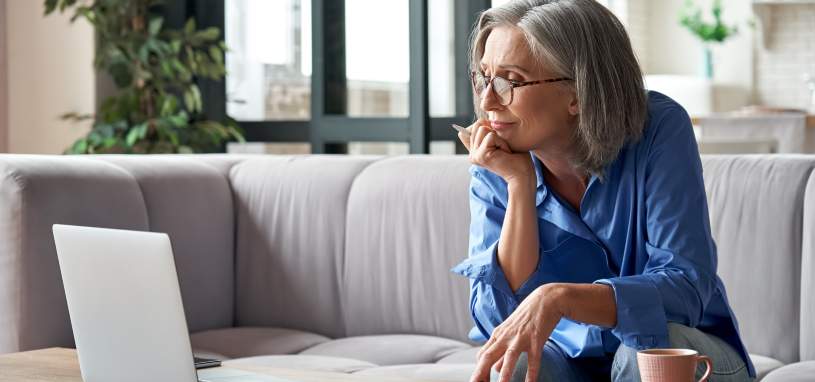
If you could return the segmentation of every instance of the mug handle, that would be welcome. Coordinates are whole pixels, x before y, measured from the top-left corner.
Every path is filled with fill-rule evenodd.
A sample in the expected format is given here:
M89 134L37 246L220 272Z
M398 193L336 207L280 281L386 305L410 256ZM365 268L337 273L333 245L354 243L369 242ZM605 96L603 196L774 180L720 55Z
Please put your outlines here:
M708 379L712 371L712 363L711 359L707 356L703 355L699 355L696 357L697 365L699 361L701 361L705 362L707 366L707 368L704 374L699 381L700 382L706 382Z

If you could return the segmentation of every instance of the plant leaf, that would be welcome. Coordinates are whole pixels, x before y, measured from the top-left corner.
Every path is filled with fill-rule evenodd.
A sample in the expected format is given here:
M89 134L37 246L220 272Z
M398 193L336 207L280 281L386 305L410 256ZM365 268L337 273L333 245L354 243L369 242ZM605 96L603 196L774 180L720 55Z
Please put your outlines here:
M164 21L163 17L155 17L150 20L148 30L150 35L153 36L157 36L160 31L162 27Z
M51 14L56 8L57 4L57 0L45 0L45 13L43 14L47 15Z
M196 33L196 37L197 37L205 41L212 41L217 39L220 35L220 30L216 27L210 27Z
M194 18L189 18L185 24L184 28L184 32L187 34L192 34L196 29L196 23Z

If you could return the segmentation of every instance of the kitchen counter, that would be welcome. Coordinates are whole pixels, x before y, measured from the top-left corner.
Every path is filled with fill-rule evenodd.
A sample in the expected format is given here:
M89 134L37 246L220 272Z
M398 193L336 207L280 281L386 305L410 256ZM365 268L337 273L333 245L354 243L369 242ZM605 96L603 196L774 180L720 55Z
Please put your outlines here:
M815 114L807 114L806 119L806 128L815 128ZM742 115L734 115L730 118L747 118L761 116L767 116L773 114L746 114ZM692 116L691 119L693 125L697 126L701 124L701 122L707 117L701 116Z
M815 153L815 115L796 110L774 109L763 107L755 107L754 109L742 111L725 113L716 113L701 117L692 118L698 141L705 144L712 143L717 147L732 146L746 153L804 153L811 154Z

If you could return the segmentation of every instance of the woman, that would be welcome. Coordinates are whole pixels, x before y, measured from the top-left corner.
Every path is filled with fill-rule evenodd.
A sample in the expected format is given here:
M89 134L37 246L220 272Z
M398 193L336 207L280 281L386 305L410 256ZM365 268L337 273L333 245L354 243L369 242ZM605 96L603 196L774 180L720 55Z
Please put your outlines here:
M470 152L472 182L470 188L471 221L469 258L453 270L471 279L471 311L475 324L470 337L484 342L472 381L489 381L491 369L499 373L501 380L552 381L639 380L635 351L655 347L692 348L714 359L714 381L739 381L754 378L754 370L739 336L738 326L717 273L716 247L711 236L701 164L690 121L682 107L664 95L644 90L642 76L623 26L606 8L591 0L517 0L484 12L473 34L471 65L475 99L480 120L458 135Z

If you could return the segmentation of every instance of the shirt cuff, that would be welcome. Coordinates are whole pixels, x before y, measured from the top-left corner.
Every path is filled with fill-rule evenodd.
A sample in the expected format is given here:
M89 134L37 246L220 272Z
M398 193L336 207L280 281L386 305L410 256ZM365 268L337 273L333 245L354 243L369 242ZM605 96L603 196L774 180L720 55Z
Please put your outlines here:
M626 346L639 350L658 347L663 348L669 347L667 320L661 297L657 288L646 275L637 275L597 280L595 284L610 285L613 289L617 307L617 325L612 329L612 333Z
M498 242L497 241L482 252L472 255L467 259L462 262L451 269L452 272L484 283L499 291L513 301L517 300L498 262L497 255Z
M525 299L533 292L539 287L545 283L542 277L541 267L542 259L541 261L542 256L539 255L537 263L535 269L532 273L522 285L516 290L514 294L516 299L519 303Z

